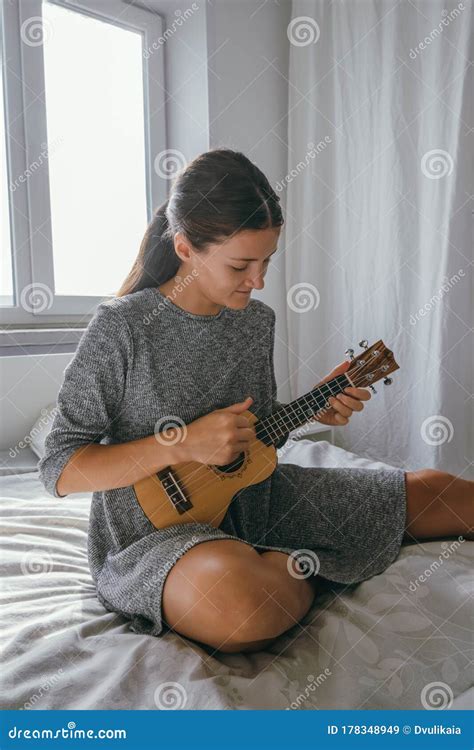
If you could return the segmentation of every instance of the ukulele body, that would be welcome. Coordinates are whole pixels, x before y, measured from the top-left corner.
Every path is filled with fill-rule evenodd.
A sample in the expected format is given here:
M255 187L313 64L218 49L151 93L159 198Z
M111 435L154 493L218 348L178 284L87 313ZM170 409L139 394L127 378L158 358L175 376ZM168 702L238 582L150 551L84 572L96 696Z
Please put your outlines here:
M232 462L232 467L222 467L191 461L183 462L166 468L149 477L143 479L133 485L137 500L148 519L158 529L181 523L203 522L218 527L224 517L233 498L239 490L262 481L272 474L277 464L276 448L272 445L268 446L256 438L250 443L249 450L242 453L240 457ZM257 421L257 417L250 411L246 411L241 414L246 417L250 425Z

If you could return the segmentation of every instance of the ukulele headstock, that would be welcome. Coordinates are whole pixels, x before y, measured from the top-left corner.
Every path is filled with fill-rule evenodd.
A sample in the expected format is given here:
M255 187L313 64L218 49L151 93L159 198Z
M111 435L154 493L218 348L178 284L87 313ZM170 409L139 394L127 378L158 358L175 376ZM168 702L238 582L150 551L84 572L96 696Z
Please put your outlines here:
M393 380L387 376L393 372L400 368L394 358L393 352L386 347L381 339L369 347L365 339L358 344L364 348L364 352L355 357L353 355L353 349L346 350L345 354L349 356L351 361L350 367L343 374L347 374L357 387L370 387L375 392L372 384L384 378L384 384L390 385Z

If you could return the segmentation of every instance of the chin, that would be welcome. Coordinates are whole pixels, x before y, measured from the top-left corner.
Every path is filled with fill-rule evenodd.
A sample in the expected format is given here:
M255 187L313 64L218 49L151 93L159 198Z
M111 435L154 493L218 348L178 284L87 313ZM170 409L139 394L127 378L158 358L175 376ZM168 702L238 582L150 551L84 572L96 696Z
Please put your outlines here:
M229 300L228 307L238 309L245 308L248 304L251 298L250 294L248 295L235 293L230 296Z

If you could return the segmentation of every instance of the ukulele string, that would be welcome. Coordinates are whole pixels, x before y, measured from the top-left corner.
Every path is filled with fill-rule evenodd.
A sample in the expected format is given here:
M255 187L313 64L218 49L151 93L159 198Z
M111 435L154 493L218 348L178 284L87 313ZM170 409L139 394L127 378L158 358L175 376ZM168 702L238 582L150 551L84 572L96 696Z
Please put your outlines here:
M200 473L207 475L208 471L206 467L211 464L200 464L197 468L193 469L189 474L184 474L178 478L175 474L174 477L175 481L179 489L184 493L185 491L190 492L196 487L200 485L199 476ZM269 446L267 446L258 439L254 440L255 449L253 450L254 456L257 451L260 451ZM234 466L236 469L241 461L242 460L236 459L228 465L228 469L232 470ZM214 483L214 479L212 479L203 485L201 485L201 489L204 489ZM358 377L351 379L355 387L358 387ZM184 482L186 483L186 489L180 484ZM316 413L327 407L322 407L315 412ZM279 436L276 431L275 436L279 437L283 437L283 435ZM192 461L183 463L193 463Z
M201 464L187 475L183 474L179 479L175 474L175 480L180 490L184 492L184 487L179 486L181 482L186 482L186 489L188 492L194 489L194 487L200 485L198 474L201 473L207 474L207 468L205 468L211 464ZM233 467L237 468L241 460L235 460L227 466L231 471ZM257 439L254 444L261 447L262 451L267 446ZM214 480L212 479L200 488L204 489L207 485L212 485ZM358 385L357 378L356 378L352 379L356 388ZM326 407L320 407L322 408L317 410L316 414ZM282 437L283 435L279 436L277 432L276 437ZM257 446L254 451L259 450ZM195 477L197 481L192 481Z

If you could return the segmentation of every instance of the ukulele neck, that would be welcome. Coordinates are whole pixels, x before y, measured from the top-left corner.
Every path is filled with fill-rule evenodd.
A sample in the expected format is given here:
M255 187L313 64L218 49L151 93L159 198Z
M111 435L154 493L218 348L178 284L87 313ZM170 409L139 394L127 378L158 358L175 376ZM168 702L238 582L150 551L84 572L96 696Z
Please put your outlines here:
M328 381L280 408L267 417L260 420L255 425L257 438L267 445L277 445L285 435L306 423L319 411L326 407L330 408L329 398L343 392L345 388L353 384L346 374L342 374Z

